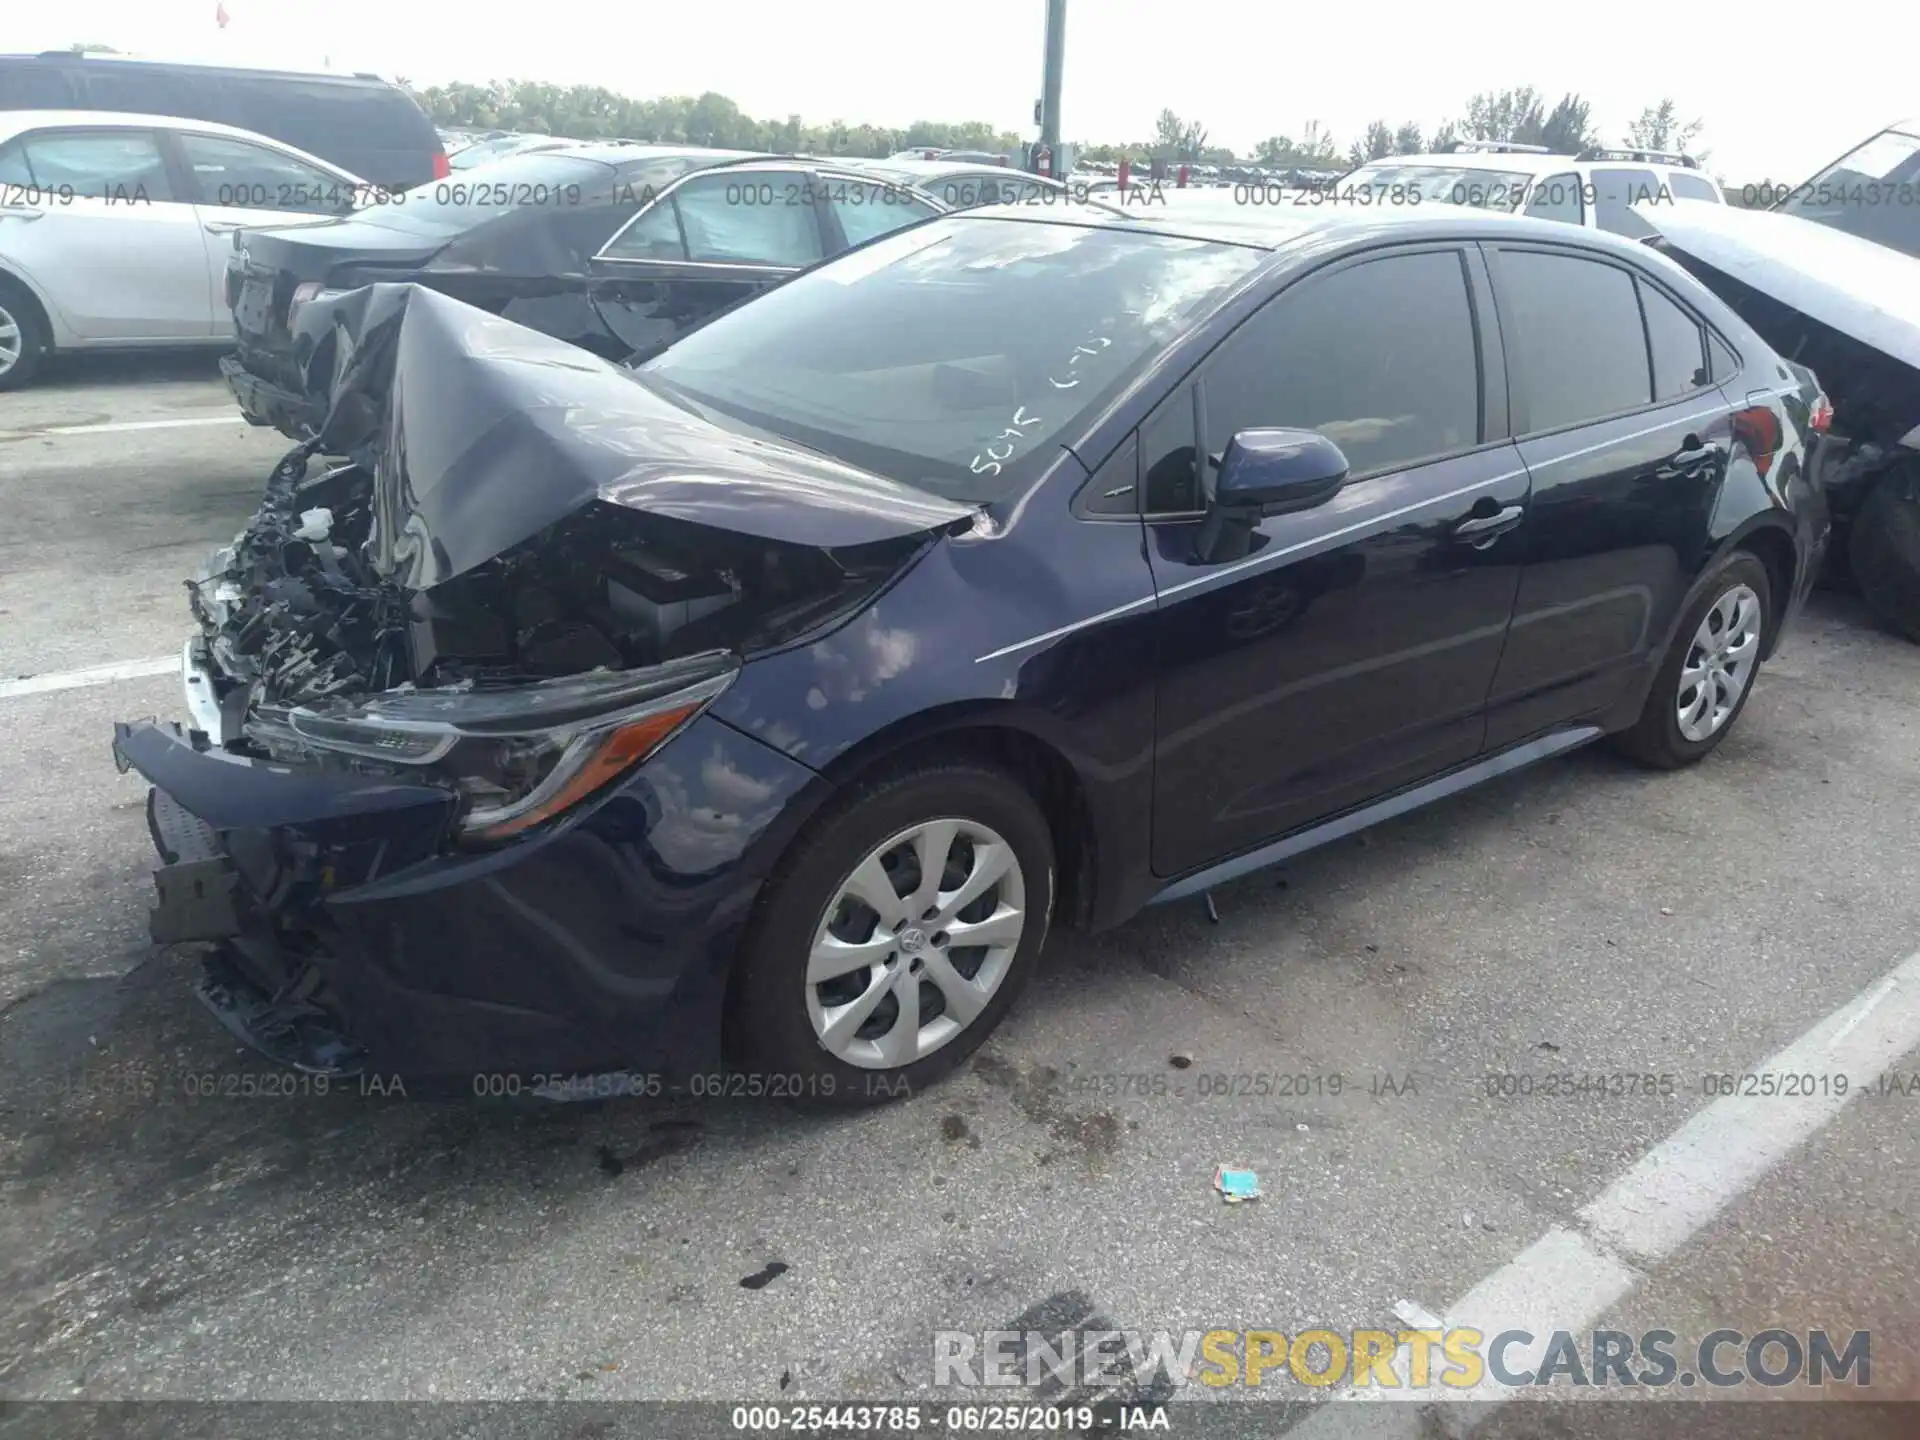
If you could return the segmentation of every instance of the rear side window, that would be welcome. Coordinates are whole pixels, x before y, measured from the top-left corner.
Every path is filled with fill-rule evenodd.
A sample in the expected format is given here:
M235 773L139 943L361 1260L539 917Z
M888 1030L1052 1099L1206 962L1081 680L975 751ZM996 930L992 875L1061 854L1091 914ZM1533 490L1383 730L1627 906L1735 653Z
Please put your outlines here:
M1528 407L1526 430L1532 432L1548 431L1646 405L1652 397L1647 342L1632 277L1621 268L1568 254L1502 249L1498 253L1498 281L1508 364Z
M84 108L77 81L70 69L27 60L0 61L0 110L19 109Z
M1576 173L1569 172L1547 177L1538 183L1528 197L1524 212L1530 216L1582 225L1584 217L1584 184Z
M1204 373L1208 447L1219 455L1236 432L1252 428L1295 427L1317 430L1342 448L1355 476L1401 467L1478 444L1480 407L1477 353L1468 293L1460 256L1451 250L1383 257L1310 279L1271 302L1218 347Z
M1711 182L1700 176L1676 171L1668 177L1668 184L1671 194L1678 199L1703 200L1715 203L1724 203L1721 194Z
M687 255L673 200L669 198L655 204L638 216L609 242L603 253L606 258L624 260L686 261Z
M89 108L149 115L211 118L202 115L191 86L183 75L160 67L127 65L116 60L85 65L82 72Z
M1652 363L1653 397L1656 401L1674 398L1709 384L1704 338L1704 327L1685 310L1652 285L1637 281L1648 337L1648 348Z
M1599 228L1638 239L1656 233L1652 226L1632 211L1633 205L1646 202L1659 203L1672 199L1672 190L1664 188L1658 176L1650 169L1623 167L1605 167L1592 170L1590 179L1596 223Z
M19 143L31 185L79 197L105 200L113 203L142 204L173 199L154 134L139 130L45 131L24 137Z
M1716 382L1724 382L1736 377L1742 367L1739 359L1719 337L1709 332L1708 338L1712 380Z
M350 207L355 197L353 190L322 170L262 145L227 137L181 132L177 138L201 203L214 206L324 213Z
M697 262L742 264L799 268L821 259L822 249L812 186L790 173L731 171L692 178L673 193L690 260Z
M852 183L835 180L824 187L850 247L939 213L934 207L894 186L877 183Z

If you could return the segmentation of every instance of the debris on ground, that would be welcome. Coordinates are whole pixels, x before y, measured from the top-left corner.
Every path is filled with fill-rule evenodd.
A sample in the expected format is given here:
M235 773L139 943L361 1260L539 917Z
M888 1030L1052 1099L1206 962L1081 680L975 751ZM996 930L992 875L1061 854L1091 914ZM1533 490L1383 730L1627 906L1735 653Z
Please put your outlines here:
M1222 1195L1226 1203L1233 1204L1256 1200L1261 1196L1257 1174L1250 1170L1231 1169L1223 1165L1217 1168L1213 1185Z

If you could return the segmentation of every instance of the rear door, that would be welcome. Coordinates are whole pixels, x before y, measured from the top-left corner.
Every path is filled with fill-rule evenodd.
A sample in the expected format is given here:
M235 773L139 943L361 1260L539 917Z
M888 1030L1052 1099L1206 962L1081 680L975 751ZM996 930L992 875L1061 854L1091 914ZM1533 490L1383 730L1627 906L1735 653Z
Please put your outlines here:
M1482 749L1485 704L1511 615L1527 504L1527 474L1507 436L1499 341L1477 252L1444 245L1410 248L1339 264L1296 282L1223 341L1200 367L1201 404L1184 385L1141 427L1139 463L1153 576L1163 605L1152 852L1156 874L1180 875L1470 760ZM1245 555L1202 556L1195 545L1204 520L1195 451L1220 454L1237 431L1278 426L1316 429L1342 447L1352 467L1346 488L1318 508L1260 520Z
M157 132L138 128L66 127L28 132L3 149L8 173L26 176L26 189L12 188L0 215L0 251L46 295L68 332L82 343L163 342L205 338L213 333L213 300L205 240L194 207L176 193Z
M623 345L636 352L662 346L716 314L820 260L828 252L828 220L822 184L813 171L773 167L732 166L695 173L672 186L611 239L591 263L590 294L602 320Z
M211 300L212 334L227 335L232 329L227 292L227 274L235 253L232 237L237 230L283 224L294 217L344 214L352 209L359 192L354 181L340 173L325 170L273 144L186 130L163 132L163 143L170 146L206 239L206 274Z
M1637 268L1590 251L1504 243L1487 247L1508 362L1514 433L1533 482L1522 572L1513 623L1490 697L1488 744L1496 748L1550 728L1594 717L1620 700L1675 618L1706 544L1713 504L1724 479L1732 436L1731 406L1711 379L1704 327L1679 299Z

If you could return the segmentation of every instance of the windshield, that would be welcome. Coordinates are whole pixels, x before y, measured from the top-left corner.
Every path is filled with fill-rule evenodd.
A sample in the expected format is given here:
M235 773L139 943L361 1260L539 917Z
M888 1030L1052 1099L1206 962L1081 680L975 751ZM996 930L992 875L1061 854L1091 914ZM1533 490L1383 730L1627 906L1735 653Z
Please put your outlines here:
M1532 178L1529 173L1460 166L1384 164L1365 166L1344 178L1338 188L1343 200L1350 189L1356 201L1393 204L1442 203L1504 212L1518 208Z
M1889 129L1872 138L1775 203L1774 208L1838 229L1920 258L1920 136Z
M1091 415L1262 260L1264 252L1244 247L1111 229L957 216L935 220L881 239L803 275L698 329L640 368L641 376L688 401L950 499L979 503L1013 493L1055 457L1061 438Z
M465 169L447 179L427 182L392 197L378 196L360 207L399 227L446 232L461 232L512 210L529 207L564 209L605 199L615 170L603 162L551 152L514 154Z

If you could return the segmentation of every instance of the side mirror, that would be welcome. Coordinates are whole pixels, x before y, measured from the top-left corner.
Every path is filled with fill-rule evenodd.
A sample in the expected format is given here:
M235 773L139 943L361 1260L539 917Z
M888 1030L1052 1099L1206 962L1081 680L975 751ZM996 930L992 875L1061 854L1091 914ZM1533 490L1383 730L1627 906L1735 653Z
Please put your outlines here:
M1275 428L1240 431L1228 444L1213 485L1210 508L1254 517L1280 514L1311 508L1327 501L1343 487L1351 466L1337 444L1313 430Z

